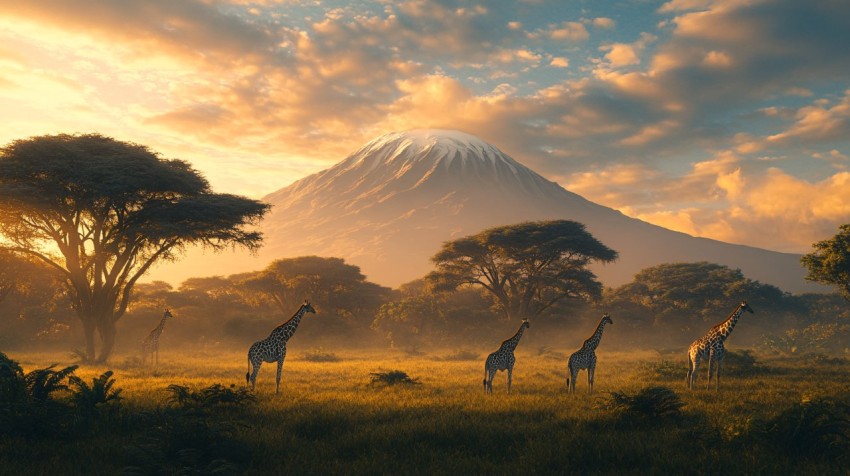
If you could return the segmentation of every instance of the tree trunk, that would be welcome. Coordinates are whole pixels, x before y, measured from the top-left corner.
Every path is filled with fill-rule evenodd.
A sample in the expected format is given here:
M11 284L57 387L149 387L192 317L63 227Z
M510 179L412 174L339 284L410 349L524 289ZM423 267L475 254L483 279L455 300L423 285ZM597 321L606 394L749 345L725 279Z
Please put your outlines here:
M84 331L84 335L86 343L85 356L86 362L93 362L95 358L95 330L96 328L95 324L91 318L87 319L83 318L83 316L78 316L82 322Z
M100 354L96 361L98 363L105 363L111 354L115 343L116 329L114 321L111 318L107 317L100 321L98 328L102 343Z

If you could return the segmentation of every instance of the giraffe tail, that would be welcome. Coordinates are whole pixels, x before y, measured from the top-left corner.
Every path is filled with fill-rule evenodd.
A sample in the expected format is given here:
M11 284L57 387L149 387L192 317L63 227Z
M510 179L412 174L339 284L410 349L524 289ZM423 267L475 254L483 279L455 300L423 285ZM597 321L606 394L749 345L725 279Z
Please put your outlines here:
M248 372L246 372L246 386L250 384L250 376L251 366L250 355L248 358Z

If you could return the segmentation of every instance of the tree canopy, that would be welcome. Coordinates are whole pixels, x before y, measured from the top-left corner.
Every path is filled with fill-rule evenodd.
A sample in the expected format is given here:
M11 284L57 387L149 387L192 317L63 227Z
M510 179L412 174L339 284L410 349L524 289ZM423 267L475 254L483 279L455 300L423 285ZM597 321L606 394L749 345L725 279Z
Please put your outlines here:
M564 298L600 299L602 286L588 266L592 262L612 263L617 257L617 252L607 247L586 230L583 224L565 219L553 221L529 222L487 229L477 234L444 243L442 249L431 258L438 268L428 276L439 289L451 290L463 285L481 286L491 295L498 308L509 318L528 318L537 316Z
M254 250L261 245L262 235L248 226L258 222L270 208L267 204L234 195L213 193L206 179L185 161L163 158L143 145L118 141L98 134L74 135L59 134L17 140L0 149L0 231L3 249L37 258L62 273L73 295L73 305L84 327L87 359L95 359L94 331L98 330L103 344L98 361L104 361L113 349L116 323L126 310L134 284L156 261L175 259L187 245L203 245L217 250L238 245Z
M795 306L779 288L746 278L740 270L719 264L706 262L668 263L646 268L636 274L633 281L606 293L605 299L606 309L616 309L619 313L629 315L629 321L636 325L645 324L663 327L672 336L677 332L692 332L691 327L701 329L707 324L719 320L742 299L746 299L762 315L778 315Z
M277 260L273 262L263 271L247 275L242 283L247 289L264 294L285 314L291 314L305 298L321 307L334 310L340 317L352 317L365 310L373 310L385 302L391 290L366 280L359 267L345 263L343 259L331 257L305 256Z
M844 298L850 301L850 223L839 226L839 232L832 238L818 242L813 245L814 251L802 257L801 262L808 270L807 280L829 285L833 285L837 287Z

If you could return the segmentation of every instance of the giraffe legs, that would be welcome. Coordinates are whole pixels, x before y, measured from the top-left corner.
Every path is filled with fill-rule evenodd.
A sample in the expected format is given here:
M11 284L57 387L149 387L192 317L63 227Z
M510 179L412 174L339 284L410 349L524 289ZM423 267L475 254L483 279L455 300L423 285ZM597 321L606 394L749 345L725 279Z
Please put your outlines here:
M688 389L692 389L693 387L697 362L689 355L688 361L689 365L686 381Z
M250 376L249 380L251 385L252 391L255 389L255 384L258 373L262 364L262 360L258 360L258 361L253 362L253 369Z
M716 368L716 379L717 383L716 384L716 388L719 393L720 389L720 379L721 369L722 359L718 359L717 361Z
M595 373L595 364L594 366L588 367L587 371L588 385L588 394L592 393Z
M283 362L283 358L281 358L278 362L277 368L276 381L276 396L279 392L279 388L281 376Z
M575 389L576 381L579 369L569 366L568 372L569 372L567 380L568 393L574 393Z
M510 367L506 370L508 370L507 385L507 393L510 394L512 378L512 367Z
M494 377L496 373L496 370L491 368L490 370L489 368L489 377L487 381L486 382L486 391L488 394L492 394L492 386Z
M708 366L708 375L707 390L710 390L712 374L712 369L713 365L714 355L713 351L709 354L707 368Z

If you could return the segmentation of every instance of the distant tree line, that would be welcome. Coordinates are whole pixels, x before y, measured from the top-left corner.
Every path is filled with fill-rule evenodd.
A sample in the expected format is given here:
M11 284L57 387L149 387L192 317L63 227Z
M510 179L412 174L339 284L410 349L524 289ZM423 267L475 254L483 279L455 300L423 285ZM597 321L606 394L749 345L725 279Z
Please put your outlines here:
M850 291L850 225L843 225L836 237L814 244L814 251L801 259L810 280L835 286L841 294L793 296L777 288L748 279L738 270L711 263L671 263L644 269L627 285L606 290L588 266L615 261L618 254L590 234L583 224L567 220L529 222L497 227L445 243L433 258L436 271L395 291L369 282L359 269L339 258L310 256L275 261L263 270L224 277L192 278L175 289L167 283L138 284L149 268L158 261L178 259L185 246L200 245L217 250L236 245L256 250L262 243L262 235L252 228L269 210L268 204L238 196L213 193L206 179L183 160L166 159L142 145L117 141L97 134L57 135L14 141L0 149L0 346L66 339L74 331L85 343L79 354L87 361L106 361L117 344L131 348L157 321L166 306L178 316L169 332L198 345L245 344L265 335L308 298L322 315L299 332L299 339L336 340L349 344L379 343L416 348L421 345L490 343L522 318L532 318L541 343L558 344L577 332L584 337L586 323L595 321L603 310L617 317L623 341L638 346L679 346L723 318L740 299L747 299L758 312L751 325L741 325L736 341L759 340L768 348L780 352L847 350ZM127 323L127 334L118 336L118 321Z
M304 347L342 345L392 346L412 350L436 344L474 348L489 344L514 326L490 291L472 283L441 290L442 282L431 274L393 290L368 281L359 268L339 258L308 256L277 260L261 271L223 276L187 279L177 288L162 282L138 284L123 323L119 346L127 352L136 349L141 338L157 323L165 307L176 315L164 338L171 341L213 348L246 346L289 317L306 297L318 306L319 314L300 328L298 336ZM743 296L757 311L736 331L736 344L787 354L814 352L843 352L850 344L850 304L838 294L812 294L792 295L772 286L748 279L738 270L710 262L662 264L639 271L632 282L613 288L601 288L595 301L576 297L560 300L536 316L535 329L540 329L530 342L536 347L566 345L572 338L581 339L603 311L613 314L618 325L608 338L633 347L655 348L678 347L722 319ZM50 268L7 254L0 254L0 284L6 296L0 303L0 345L43 343L68 346L68 332L80 332L66 296Z

